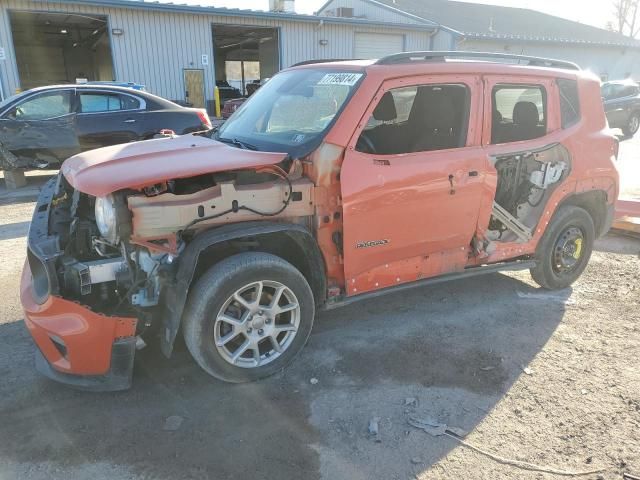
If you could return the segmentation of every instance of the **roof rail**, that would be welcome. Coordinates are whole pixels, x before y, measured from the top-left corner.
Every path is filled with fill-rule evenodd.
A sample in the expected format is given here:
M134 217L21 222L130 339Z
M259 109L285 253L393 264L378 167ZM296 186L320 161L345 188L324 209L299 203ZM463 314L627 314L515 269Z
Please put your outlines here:
M389 65L416 62L444 62L447 58L456 59L487 59L505 61L507 60L527 63L523 64L529 66L549 67L576 70L582 70L577 64L567 61L531 56L490 52L444 51L416 51L414 52L407 52L390 55L377 60L376 65Z
M290 67L295 67L314 64L318 64L334 62L338 62L354 60L355 59L316 59L314 60L310 60L299 62L295 64L294 64Z

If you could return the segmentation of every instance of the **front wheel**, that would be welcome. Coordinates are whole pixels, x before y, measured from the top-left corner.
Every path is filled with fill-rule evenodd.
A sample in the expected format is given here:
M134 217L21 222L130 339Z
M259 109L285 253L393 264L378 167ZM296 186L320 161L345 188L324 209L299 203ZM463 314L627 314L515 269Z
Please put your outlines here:
M574 206L563 206L558 209L548 226L537 247L536 254L537 265L530 272L534 280L544 288L552 290L566 288L576 281L588 264L592 252L595 235L595 229L593 221L588 212L581 208Z
M626 126L622 128L624 134L628 137L632 137L637 133L640 128L640 113L634 111L629 118Z
M313 326L315 311L313 294L304 276L292 265L279 257L267 253L252 252L234 255L213 266L202 276L191 290L184 319L184 338L190 352L198 364L211 375L221 380L236 383L256 380L273 374L281 370L298 354L305 344Z

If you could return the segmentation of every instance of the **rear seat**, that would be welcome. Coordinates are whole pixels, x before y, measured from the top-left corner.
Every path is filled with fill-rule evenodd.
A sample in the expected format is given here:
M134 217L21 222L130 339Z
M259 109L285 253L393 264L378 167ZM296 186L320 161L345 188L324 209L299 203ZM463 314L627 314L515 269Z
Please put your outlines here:
M521 101L516 103L513 110L513 123L503 123L497 119L502 117L498 112L494 112L493 117L494 121L492 137L492 143L504 143L528 140L541 137L545 135L546 126L540 124L540 119L538 109L534 102Z

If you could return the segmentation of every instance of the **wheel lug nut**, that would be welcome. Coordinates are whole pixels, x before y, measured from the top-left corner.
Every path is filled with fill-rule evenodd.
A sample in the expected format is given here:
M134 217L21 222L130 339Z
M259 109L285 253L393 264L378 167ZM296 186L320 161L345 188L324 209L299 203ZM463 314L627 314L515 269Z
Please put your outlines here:
M268 317L265 321L266 324L270 324L271 322L271 321Z
M252 332L252 328L248 328L247 331L247 333L251 333Z
M263 335L264 333L263 329L259 329L258 331L259 335Z
M261 310L259 310L258 314L261 315L263 315L263 311Z

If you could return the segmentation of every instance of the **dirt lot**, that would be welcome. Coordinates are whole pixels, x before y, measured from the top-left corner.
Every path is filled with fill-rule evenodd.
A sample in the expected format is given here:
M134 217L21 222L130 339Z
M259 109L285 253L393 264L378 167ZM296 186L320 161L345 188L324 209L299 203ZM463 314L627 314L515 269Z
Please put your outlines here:
M170 362L152 347L138 353L133 389L119 394L89 394L76 392L40 377L33 368L33 344L23 325L17 291L32 203L0 196L0 289L5 297L0 306L0 479L264 479L468 479L546 479L558 476L525 470L491 459L446 436L434 437L407 424L410 416L467 430L465 442L498 456L567 471L603 470L581 478L621 479L624 472L640 476L640 241L610 235L599 242L588 270L574 288L552 294L537 290L527 272L488 276L401 293L322 314L303 354L291 368L273 378L249 385L232 386L213 381L194 364L182 344ZM622 144L628 194L637 192L632 181L640 164L640 139ZM367 432L372 419L378 419L378 436Z

